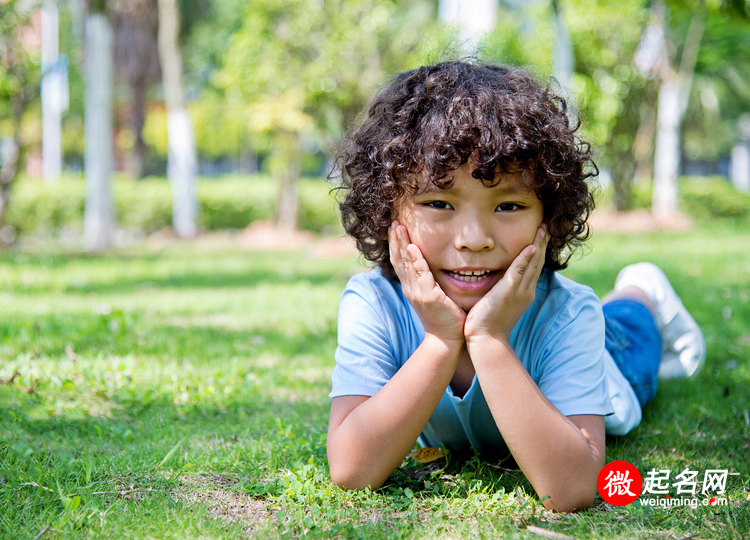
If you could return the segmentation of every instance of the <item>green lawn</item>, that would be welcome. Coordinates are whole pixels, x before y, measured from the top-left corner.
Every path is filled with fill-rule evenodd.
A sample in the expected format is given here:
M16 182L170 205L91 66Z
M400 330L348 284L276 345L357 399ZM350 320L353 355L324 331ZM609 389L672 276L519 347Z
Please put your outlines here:
M707 367L692 380L662 384L640 427L626 437L608 440L607 461L624 458L642 471L668 468L673 476L683 470L729 469L726 506L655 508L644 506L611 507L599 498L592 509L571 516L545 512L522 475L476 459L439 461L426 466L407 461L383 488L373 493L343 492L328 482L325 444L338 298L349 276L361 269L356 258L312 259L305 252L269 254L187 243L158 250L143 246L99 257L50 251L0 251L0 489L0 537L227 538L255 534L261 537L434 538L542 538L526 528L538 527L576 538L744 538L750 533L750 230L716 227L685 234L642 236L595 235L584 257L575 257L566 274L604 294L623 265L645 259L661 264L705 332L708 348Z

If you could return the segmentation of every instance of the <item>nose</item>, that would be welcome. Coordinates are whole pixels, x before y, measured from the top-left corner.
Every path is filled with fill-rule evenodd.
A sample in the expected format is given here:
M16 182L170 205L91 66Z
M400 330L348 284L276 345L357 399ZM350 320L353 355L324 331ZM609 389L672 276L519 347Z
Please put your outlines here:
M493 249L495 244L493 236L489 227L477 216L466 216L458 225L458 231L455 237L455 249L478 252Z

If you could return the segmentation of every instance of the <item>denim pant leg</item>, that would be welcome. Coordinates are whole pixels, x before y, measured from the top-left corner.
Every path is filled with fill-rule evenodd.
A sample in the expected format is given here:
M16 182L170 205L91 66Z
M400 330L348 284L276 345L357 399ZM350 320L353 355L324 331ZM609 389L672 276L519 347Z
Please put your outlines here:
M657 328L652 314L646 306L634 300L626 299L618 299L603 305L606 332L605 337L605 346L623 375L631 385L641 406L652 400L656 393L658 381L658 372L662 350L662 338Z

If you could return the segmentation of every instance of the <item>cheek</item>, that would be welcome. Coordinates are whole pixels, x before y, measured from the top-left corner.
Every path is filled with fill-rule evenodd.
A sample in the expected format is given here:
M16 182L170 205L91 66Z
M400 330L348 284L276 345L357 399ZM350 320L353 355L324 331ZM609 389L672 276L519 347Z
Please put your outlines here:
M423 217L418 210L409 205L404 205L400 210L398 218L401 224L405 226L408 232L411 243L417 245L423 252L428 249L434 243L435 231L435 225Z

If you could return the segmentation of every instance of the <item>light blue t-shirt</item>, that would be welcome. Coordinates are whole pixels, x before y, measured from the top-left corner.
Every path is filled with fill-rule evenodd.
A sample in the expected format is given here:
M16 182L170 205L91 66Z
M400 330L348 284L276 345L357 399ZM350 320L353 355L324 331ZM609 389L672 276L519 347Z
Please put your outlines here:
M545 268L538 282L534 301L515 326L510 336L510 343L521 362L545 396L566 416L588 414L607 416L607 431L617 435L627 432L640 422L640 408L633 392L605 348L605 329L600 300L592 290ZM333 371L331 397L350 395L372 396L385 385L413 354L424 339L424 328L417 314L405 298L400 284L387 279L377 270L352 277L341 297L338 321L338 347L335 354L336 365ZM420 442L427 446L444 446L456 450L473 447L480 452L502 453L505 447L475 375L470 388L463 397L456 397L448 387L423 431Z

